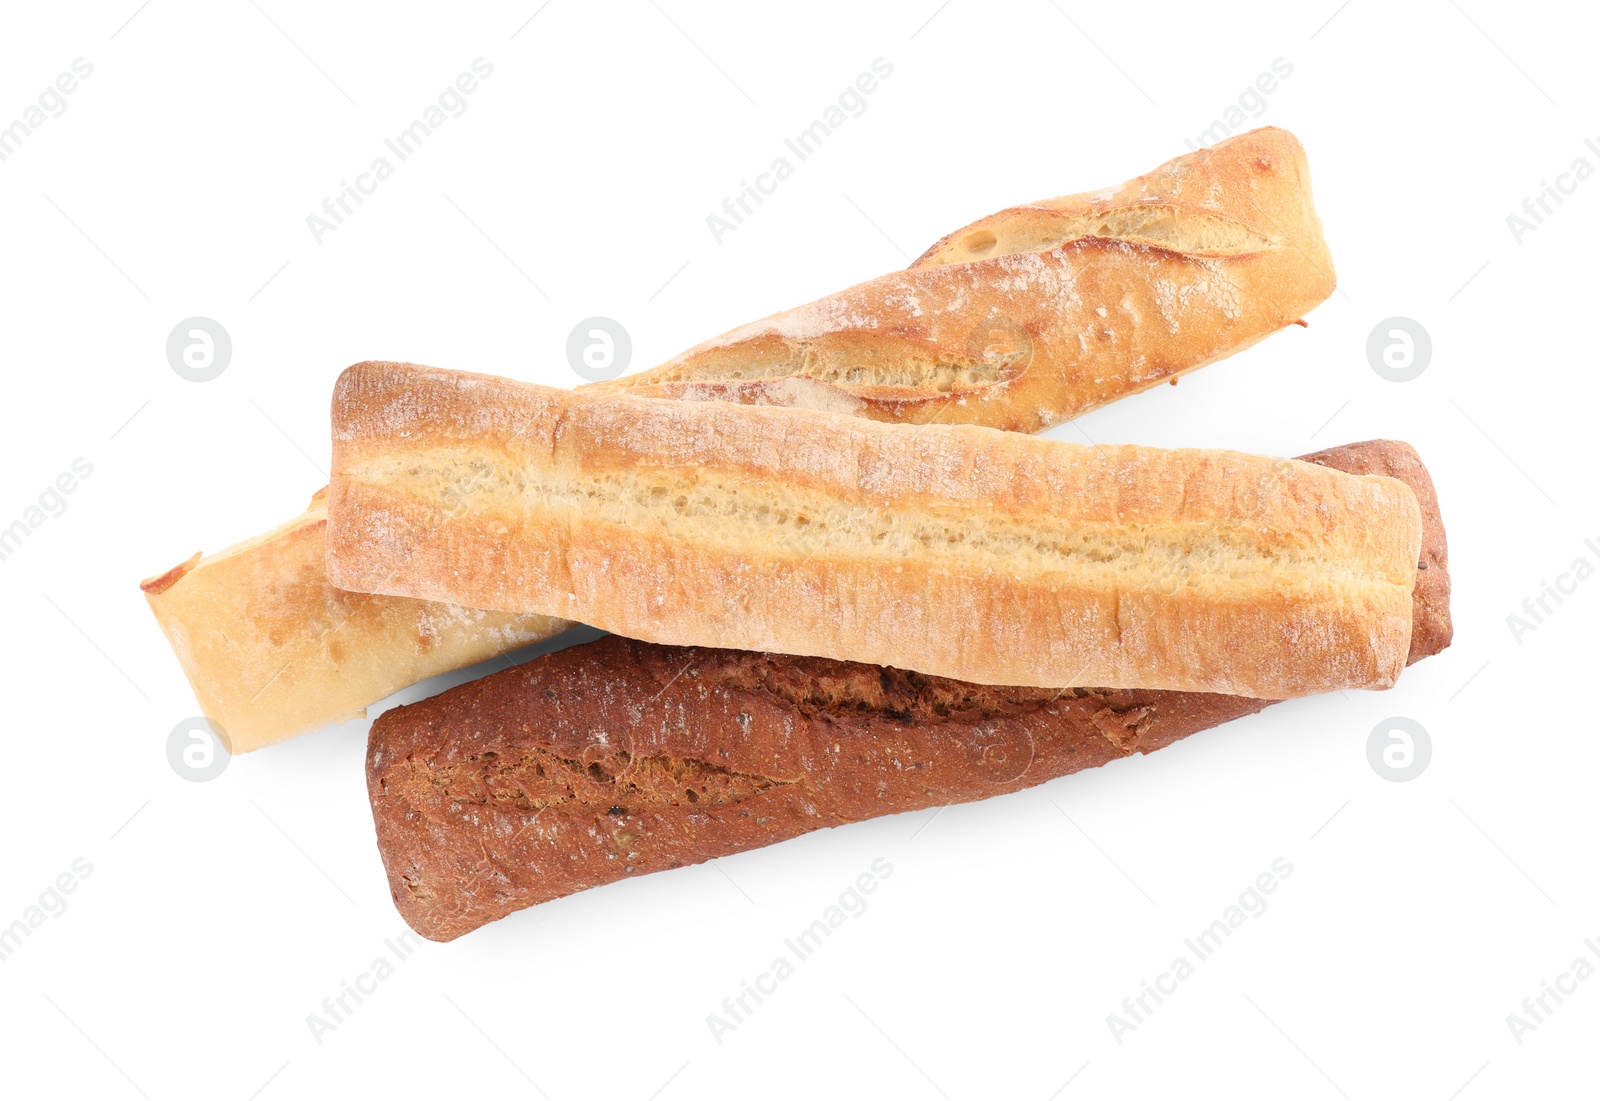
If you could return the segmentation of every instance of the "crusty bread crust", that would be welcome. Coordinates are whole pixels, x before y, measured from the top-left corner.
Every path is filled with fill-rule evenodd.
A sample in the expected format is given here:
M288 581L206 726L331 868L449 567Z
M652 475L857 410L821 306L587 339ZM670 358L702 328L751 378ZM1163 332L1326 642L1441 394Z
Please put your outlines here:
M411 927L428 938L447 941L522 908L619 879L708 860L848 822L1014 791L1135 753L1144 753L1267 706L1270 701L1215 694L1093 689L1053 690L974 685L854 663L746 652L661 647L614 637L563 651L379 716L368 739L367 778L377 837L396 907ZM1362 474L1384 474L1405 480L1425 507L1409 661L1431 656L1450 644L1448 561L1442 524L1428 473L1408 444L1373 441L1307 456L1307 461Z
M596 386L599 390L648 396L813 408L889 421L962 423L1033 432L1228 356L1295 322L1332 293L1336 277L1314 208L1304 149L1288 131L1265 127L1183 156L1118 187L1014 207L979 220L939 241L906 271L892 273L724 334L653 369Z
M275 530L210 556L196 555L176 568L141 583L147 600L192 686L202 710L232 753L247 752L303 732L364 715L364 707L408 685L555 635L570 624L546 617L480 611L451 604L343 591L328 583L325 567L326 491L318 491L303 514Z
M577 394L496 378L401 364L365 363L346 369L335 389L327 567L337 587L566 618L652 642L765 650L870 662L981 683L1166 688L1274 698L1393 684L1406 656L1421 523L1415 496L1403 482L1234 452L1081 445L968 426L893 425L811 411Z
M1419 455L1408 443L1386 440L1373 440L1333 447L1303 457L1304 461L1353 474L1386 476L1406 482L1417 498L1423 518L1423 534L1412 598L1412 643L1409 662L1439 652L1449 645L1454 634L1450 611L1450 581L1447 540L1435 487Z
M1013 208L981 220L940 241L911 268L717 339L616 387L666 395L831 409L884 420L924 420L1034 429L1203 365L1296 320L1332 291L1332 269L1312 205L1304 154L1293 135L1268 128L1173 161L1116 189ZM239 560L186 578L172 598L150 600L206 712L227 728L243 750L348 717L416 675L440 672L508 650L560 625L489 618L483 633L434 646L422 624L451 621L450 608L418 609L409 601L363 602L329 586L320 562L321 517L293 522L230 551ZM353 641L394 663L397 676L354 676L347 654ZM329 622L342 624L331 651L321 641ZM168 585L186 577L193 561L168 571ZM281 667L296 672L292 681L273 679ZM352 600L367 610L351 622ZM262 634L245 625L271 623Z

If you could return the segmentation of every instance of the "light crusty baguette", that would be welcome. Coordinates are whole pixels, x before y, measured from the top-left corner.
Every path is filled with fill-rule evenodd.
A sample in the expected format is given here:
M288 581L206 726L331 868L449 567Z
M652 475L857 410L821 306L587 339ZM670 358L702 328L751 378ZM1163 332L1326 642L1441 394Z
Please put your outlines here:
M232 753L243 753L303 732L363 715L365 706L422 679L469 665L556 634L570 624L547 617L478 611L451 604L340 591L328 583L325 567L326 491L317 492L304 514L271 532L209 556L196 555L168 572L141 582L146 598L190 681L202 710Z
M368 737L367 776L377 839L395 903L407 923L425 937L447 941L516 910L608 882L749 850L825 827L1022 789L1124 756L1152 751L1200 730L1261 710L1269 701L1221 695L1134 690L999 688L956 682L852 663L725 650L670 648L614 638L551 655L379 716ZM1404 479L1422 502L1424 533L1415 589L1410 661L1439 652L1450 643L1448 564L1444 533L1427 471L1406 444L1376 440L1306 457L1354 473L1383 473Z
M927 420L1034 429L1201 366L1296 320L1332 292L1332 269L1311 202L1304 152L1291 134L1268 128L1176 160L1117 189L1003 210L940 241L907 272L890 275L702 345L659 369L614 384L661 395L833 408L879 419ZM249 542L248 560L271 568L204 570L156 610L169 637L189 640L178 656L203 705L225 707L242 745L260 746L345 717L382 696L361 697L392 679L351 677L345 650L321 647L324 624L347 619L347 598L327 584L314 547L292 523ZM281 700L242 674L238 625L260 620L274 625L264 649L294 654L295 691ZM440 672L523 645L527 630L502 631L497 628L425 651L426 662L393 666ZM401 602L391 615L370 616L365 643L390 656L416 651L414 622L447 622L450 609L416 610Z
M805 410L581 394L477 375L389 362L348 367L335 386L327 568L337 587L569 618L645 641L780 652L862 661L988 684L1170 688L1273 698L1392 685L1405 661L1420 530L1418 502L1404 482L1233 452L1080 445L970 426L898 425Z
M1176 159L1122 186L1010 208L973 223L935 244L911 267L731 331L649 371L599 385L599 389L653 396L817 408L883 420L974 424L1032 432L1223 358L1296 321L1334 291L1333 266L1313 207L1305 152L1291 133L1266 127Z

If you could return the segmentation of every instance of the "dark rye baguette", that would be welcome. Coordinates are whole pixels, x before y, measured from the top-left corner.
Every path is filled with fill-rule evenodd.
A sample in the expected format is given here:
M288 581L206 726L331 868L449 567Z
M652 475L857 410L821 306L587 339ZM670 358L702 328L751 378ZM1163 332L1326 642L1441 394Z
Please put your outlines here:
M1136 753L1144 753L1268 706L1267 700L1192 692L998 687L972 684L857 663L752 652L659 646L613 636L553 654L384 714L371 727L366 770L378 842L398 910L413 930L444 942L525 907L634 875L689 865L845 823L1011 792ZM1402 442L1374 441L1319 452L1305 459L1345 471L1393 476L1410 484L1422 508L1424 532L1414 599L1410 662L1440 652L1451 641L1447 544L1431 479L1414 450Z

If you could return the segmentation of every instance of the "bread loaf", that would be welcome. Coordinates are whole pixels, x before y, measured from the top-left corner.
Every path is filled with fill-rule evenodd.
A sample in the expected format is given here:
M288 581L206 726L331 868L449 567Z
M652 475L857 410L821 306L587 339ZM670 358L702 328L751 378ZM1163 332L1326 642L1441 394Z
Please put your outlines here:
M326 491L317 492L304 514L273 531L210 556L197 555L140 586L193 688L202 711L231 753L241 753L323 726L361 716L367 705L422 679L469 665L556 634L569 624L547 617L478 611L451 604L341 591L328 583L325 566Z
M553 654L382 715L372 726L367 753L367 779L379 846L395 903L408 925L426 937L445 941L527 906L613 881L755 848L828 826L1014 791L1130 754L1142 753L1267 706L1268 701L1203 693L986 687L853 663L726 650L666 648L613 637ZM1377 440L1307 457L1309 461L1359 473L1381 473L1406 480L1423 504L1424 535L1415 588L1410 660L1425 658L1450 644L1448 559L1443 528L1427 472L1408 445Z
M1273 698L1393 684L1406 656L1421 522L1414 494L1403 482L1234 452L1081 445L968 426L896 425L811 411L579 394L494 378L400 364L366 363L347 369L335 389L327 567L337 587L566 618L647 641L827 656L989 684L1168 688Z
M1223 358L1302 318L1334 290L1333 267L1312 202L1306 155L1292 133L1266 127L1187 154L1118 187L1004 209L940 240L906 271L889 274L725 334L648 371L603 384L599 389L650 396L806 407L893 421L964 423L1033 432Z
M911 267L706 343L654 370L612 384L642 394L828 408L873 418L1035 429L1193 369L1294 321L1332 292L1332 267L1312 206L1304 151L1288 132L1265 128L1180 158L1118 188L1004 210L943 239ZM256 747L347 717L407 681L505 652L560 626L533 618L515 627L490 616L481 632L455 630L450 643L434 645L423 625L450 622L456 611L379 601L365 603L361 643L392 662L392 673L352 676L346 626L331 649L321 643L326 624L348 621L351 600L328 584L320 559L321 513L258 537L228 553L235 559L226 569L207 567L153 606L207 714L229 728L239 749ZM196 560L145 584L175 583ZM275 680L282 654L296 679ZM248 632L255 621L272 624L264 636ZM253 646L267 668L254 668Z

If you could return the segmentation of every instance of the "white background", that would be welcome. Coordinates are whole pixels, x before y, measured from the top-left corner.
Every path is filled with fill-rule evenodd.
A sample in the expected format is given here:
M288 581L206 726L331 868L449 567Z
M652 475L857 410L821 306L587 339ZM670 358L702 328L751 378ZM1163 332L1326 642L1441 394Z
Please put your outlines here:
M547 1096L560 1099L716 1096L1441 1098L1569 1096L1594 1079L1600 981L1590 980L1517 1045L1506 1019L1600 937L1593 684L1600 580L1589 580L1519 643L1506 620L1600 538L1594 486L1596 178L1518 245L1505 219L1599 138L1594 15L1576 5L1449 3L1087 5L1075 2L717 5L684 0L443 5L124 1L89 5L8 5L0 29L0 124L18 116L78 56L95 71L0 169L0 306L5 374L0 524L12 522L79 456L94 473L0 570L7 692L0 925L15 919L80 856L94 871L0 969L0 1094L123 1097ZM538 906L448 945L427 944L319 1046L305 1020L404 928L390 904L364 794L362 722L239 758L214 782L186 783L167 766L165 739L197 707L137 588L138 579L292 517L325 476L329 388L349 362L389 357L571 386L563 345L577 320L602 313L628 327L640 369L727 328L901 266L941 235L1003 205L1118 183L1179 153L1280 56L1294 68L1252 123L1288 126L1305 142L1341 289L1296 327L1225 363L1056 429L1061 438L1230 447L1286 455L1380 435L1412 441L1434 471L1451 540L1456 643L1387 692L1295 700L1160 752L979 804L880 820ZM339 229L316 244L305 220L479 56L495 67L468 104ZM715 244L705 219L880 56L894 75L742 228ZM1258 915L1119 1046L1106 1021L1279 856L1295 869ZM720 1046L706 1021L879 856L895 870L853 919ZM232 333L233 362L213 383L181 381L164 358L168 331L191 315L215 317ZM1433 361L1413 383L1379 379L1363 351L1370 330L1400 314L1432 333ZM1375 775L1364 748L1375 723L1401 714L1431 732L1432 764L1407 784Z

